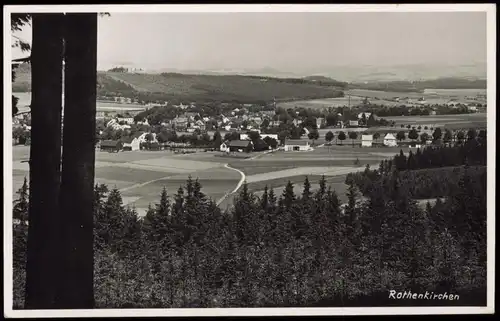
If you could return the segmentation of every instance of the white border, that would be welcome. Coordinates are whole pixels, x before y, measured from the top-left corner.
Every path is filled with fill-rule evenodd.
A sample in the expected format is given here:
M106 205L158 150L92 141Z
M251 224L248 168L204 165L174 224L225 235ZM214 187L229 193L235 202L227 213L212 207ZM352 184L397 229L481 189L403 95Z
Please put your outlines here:
M10 12L108 12L112 13L141 12L147 13L174 12L204 13L209 12L472 12L487 12L487 108L488 148L487 197L488 201L487 224L488 239L487 244L487 284L487 307L398 307L376 308L226 308L204 309L123 309L67 310L39 310L21 311L12 309L12 268L5 268L12 266L12 216L4 214L4 317L104 317L147 316L221 316L308 315L387 315L444 314L479 314L494 313L495 208L496 98L496 13L494 4L444 4L352 5L252 5L242 4L240 5L22 5L4 6L4 154L4 213L12 213L12 174L12 156L11 108L6 107L11 105L11 62Z

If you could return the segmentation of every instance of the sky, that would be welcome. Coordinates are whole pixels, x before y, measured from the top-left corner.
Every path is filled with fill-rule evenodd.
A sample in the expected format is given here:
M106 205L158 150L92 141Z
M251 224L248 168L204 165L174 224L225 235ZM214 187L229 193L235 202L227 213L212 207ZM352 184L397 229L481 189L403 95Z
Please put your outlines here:
M111 17L99 17L98 38L98 69L107 69L113 66L126 65L145 68L170 68L190 70L250 69L271 68L283 71L292 71L311 68L316 69L328 66L369 65L382 66L404 64L469 64L486 62L486 12L457 12L411 13L407 12L357 13L336 12L312 13L299 12L293 13L111 13ZM31 31L29 27L16 34L27 41L31 40ZM20 56L16 49L12 56Z

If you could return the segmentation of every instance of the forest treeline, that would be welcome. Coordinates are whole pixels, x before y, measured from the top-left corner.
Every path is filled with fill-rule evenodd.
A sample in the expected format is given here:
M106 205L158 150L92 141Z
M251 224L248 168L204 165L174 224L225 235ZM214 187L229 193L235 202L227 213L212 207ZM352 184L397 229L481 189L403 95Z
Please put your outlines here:
M371 170L368 165L364 172L351 173L346 176L346 184L355 184L363 195L368 196L374 185L374 181L387 179L394 168L402 173L400 178L409 188L410 197L414 199L422 199L443 197L452 195L457 191L459 181L463 174L463 166L468 164L468 171L475 177L486 177L487 151L486 131L482 130L478 136L474 131L469 131L466 141L460 141L454 146L435 146L427 147L423 150L417 149L415 153L410 150L407 157L402 151L391 159L381 161L377 170Z
M191 178L170 197L164 188L158 203L150 207L145 218L140 218L134 209L123 205L119 191L102 185L95 186L94 227L94 276L96 308L243 307L429 305L486 305L486 172L476 170L467 164L460 166L456 186L434 205L428 204L424 210L412 199L410 190L415 184L413 171L398 170L393 160L391 166L379 171L366 170L373 176L364 193L367 200L362 203L356 182L350 180L347 194L348 202L342 206L335 191L328 187L324 178L314 192L306 178L301 195L295 195L292 183L288 184L280 196L267 187L262 197L257 197L243 184L231 210L222 211L203 192L199 182ZM27 214L27 186L25 182L14 205L14 216L22 222L14 226L14 308L23 308L25 250L27 227L23 222ZM410 300L406 302L388 300L388 292L392 289L400 291L447 293L460 294L460 301ZM432 152L423 151L422 155L453 153L453 149L443 148Z

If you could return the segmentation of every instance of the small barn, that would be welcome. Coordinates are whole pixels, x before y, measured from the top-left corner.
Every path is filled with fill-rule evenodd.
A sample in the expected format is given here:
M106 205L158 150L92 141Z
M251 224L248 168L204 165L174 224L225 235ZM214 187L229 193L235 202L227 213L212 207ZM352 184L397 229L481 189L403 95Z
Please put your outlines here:
M100 149L103 151L116 152L120 151L122 148L122 144L120 141L112 140L103 140L100 145Z
M384 145L392 147L397 146L397 142L396 138L393 133L388 133L384 138Z
M361 138L361 146L364 147L372 147L373 141L373 135L362 135Z
M309 141L303 140L286 140L285 143L284 150L287 151L306 151L310 149Z
M250 153L253 149L253 145L252 141L248 140L234 140L229 142L229 151L234 152L245 152Z

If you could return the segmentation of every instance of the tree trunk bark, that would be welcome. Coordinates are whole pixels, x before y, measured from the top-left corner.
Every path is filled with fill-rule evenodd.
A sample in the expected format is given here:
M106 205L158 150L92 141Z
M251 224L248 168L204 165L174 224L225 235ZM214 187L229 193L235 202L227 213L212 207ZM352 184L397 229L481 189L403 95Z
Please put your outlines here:
M94 308L93 276L93 221L95 158L96 95L97 13L66 14L65 21L65 102L63 156L60 202L62 246L63 262L63 268L58 289L58 307L67 309Z
M26 299L25 308L30 309L52 309L55 302L56 281L58 274L58 240L58 200L60 181L62 89L62 56L63 52L62 33L62 14L42 14L33 14L33 38L31 59L32 71L32 99L31 104L32 124L32 134L30 152L29 228L27 250Z

